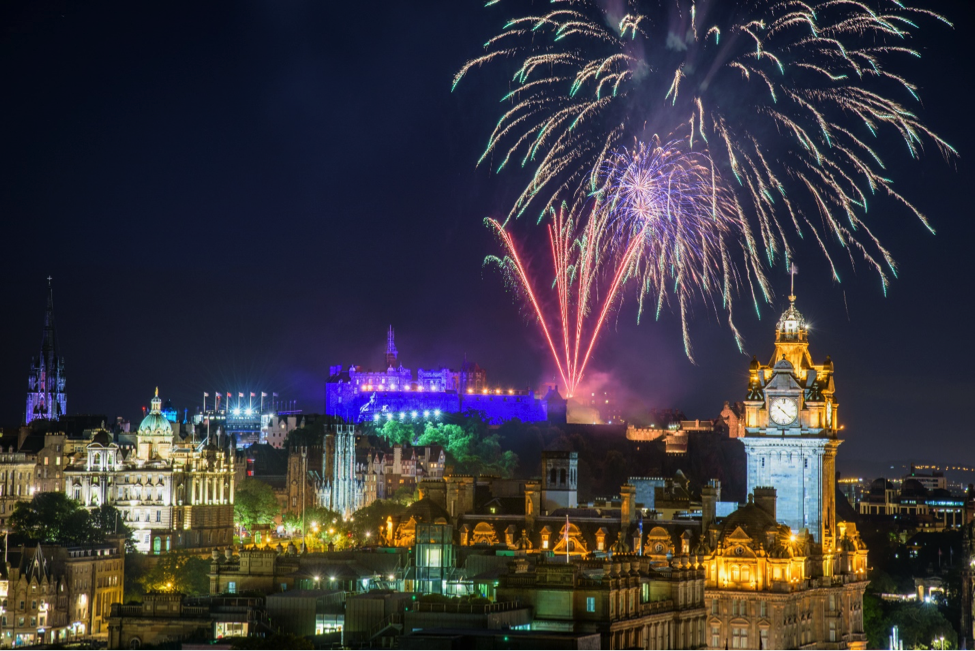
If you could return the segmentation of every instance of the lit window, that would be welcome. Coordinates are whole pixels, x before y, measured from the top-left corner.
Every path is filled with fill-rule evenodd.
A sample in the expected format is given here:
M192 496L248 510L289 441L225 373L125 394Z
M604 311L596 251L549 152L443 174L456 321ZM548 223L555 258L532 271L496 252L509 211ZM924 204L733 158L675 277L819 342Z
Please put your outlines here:
M586 611L590 613L595 613L595 597L587 597L586 602Z

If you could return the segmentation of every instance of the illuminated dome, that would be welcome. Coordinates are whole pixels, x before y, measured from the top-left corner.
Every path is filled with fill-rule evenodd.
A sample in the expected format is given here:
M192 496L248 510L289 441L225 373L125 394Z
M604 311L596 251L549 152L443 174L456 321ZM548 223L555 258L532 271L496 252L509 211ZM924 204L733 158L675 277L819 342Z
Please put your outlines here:
M777 338L779 341L788 340L801 340L805 338L806 331L807 327L803 317L795 307L795 295L789 295L790 305L780 318L777 325Z
M169 421L161 412L161 400L158 395L158 388L156 388L155 396L150 403L152 407L150 412L143 420L138 429L138 434L145 436L164 436L171 437L173 434L172 427Z

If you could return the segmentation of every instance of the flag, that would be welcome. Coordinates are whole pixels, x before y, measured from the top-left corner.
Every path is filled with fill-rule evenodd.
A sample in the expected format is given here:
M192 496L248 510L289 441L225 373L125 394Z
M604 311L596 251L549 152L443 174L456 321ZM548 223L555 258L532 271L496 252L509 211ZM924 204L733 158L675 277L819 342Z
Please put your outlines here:
M251 398L256 397L256 394L254 392L250 392L250 396Z
M204 397L209 397L209 393L205 392L203 393Z
M272 396L276 398L280 396L276 393L272 393Z
M265 392L261 392L261 397L263 398L267 397L267 394Z
M241 398L245 397L243 392L239 392L239 398Z
M215 395L216 398L221 398L222 396L222 394L218 392L216 392Z

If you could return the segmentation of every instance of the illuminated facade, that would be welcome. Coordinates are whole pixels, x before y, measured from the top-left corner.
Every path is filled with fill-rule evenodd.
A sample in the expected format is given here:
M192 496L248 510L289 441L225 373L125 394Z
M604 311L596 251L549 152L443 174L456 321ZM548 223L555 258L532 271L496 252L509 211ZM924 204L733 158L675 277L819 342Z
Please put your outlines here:
M32 360L31 370L28 381L28 391L25 416L25 423L38 419L56 420L66 412L66 401L64 359L60 358L53 309L53 291L48 277L48 299L44 322L42 344L39 355Z
M18 502L31 500L38 489L38 461L36 456L23 452L0 452L0 526L6 525L7 520L12 514Z
M7 648L39 644L61 644L85 639L106 637L111 604L122 601L124 581L124 540L120 537L98 545L82 546L39 545L32 549L24 548L9 550L6 574L0 582L0 594L5 605L0 616L0 646Z
M385 370L377 371L364 370L361 366L332 366L326 385L326 414L341 417L352 423L388 420L410 420L436 418L445 413L457 413L471 410L482 411L490 421L497 424L515 418L528 422L550 421L565 422L565 401L555 388L548 390L544 397L537 396L534 391L493 388L488 387L485 371L476 364L465 360L459 372L448 368L434 369L418 369L415 377L410 369L404 368L400 362L391 326L387 336Z
M365 505L365 481L357 472L355 437L354 425L335 425L334 436L332 472L331 477L326 477L320 489L319 504L325 508L338 512L344 518L348 518Z
M706 601L709 609L707 643L711 649L796 648L865 648L862 603L866 585L867 551L853 523L835 522L835 456L839 441L832 361L814 365L809 354L806 324L794 305L795 296L790 296L790 306L778 322L774 356L767 366L752 359L745 411L743 443L747 454L748 503L717 524L715 491L702 490L702 548L707 586Z
M162 413L158 389L151 410L138 429L135 446L118 445L107 432L97 433L87 445L77 450L64 471L66 493L90 509L109 502L118 508L125 523L134 530L136 548L145 553L158 553L181 548L210 548L232 543L235 455L229 440L222 446L208 439L197 441L190 437L182 438Z
M808 330L802 315L795 309L794 296L790 296L790 305L778 322L773 358L768 365L761 365L754 357L751 363L748 393L745 403L745 436L741 439L745 446L748 466L747 491L752 494L758 487L775 486L778 498L777 517L795 533L808 530L814 541L822 545L825 553L830 554L835 546L835 457L840 441L832 362L828 356L823 364L814 364L808 350Z

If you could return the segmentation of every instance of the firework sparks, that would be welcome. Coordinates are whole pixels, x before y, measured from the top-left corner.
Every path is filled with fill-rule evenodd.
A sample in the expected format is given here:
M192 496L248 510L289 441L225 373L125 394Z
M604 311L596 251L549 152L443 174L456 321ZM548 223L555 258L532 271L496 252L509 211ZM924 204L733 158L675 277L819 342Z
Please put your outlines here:
M766 282L757 256L737 244L750 238L742 236L743 223L733 195L724 190L708 156L687 151L685 142L653 143L637 143L608 157L597 175L598 190L583 204L550 211L547 229L554 279L552 289L558 309L548 311L508 229L498 220L487 220L501 240L507 256L487 258L505 271L510 282L523 292L542 331L563 382L571 396L583 378L606 320L620 300L622 287L630 280L639 281L641 313L645 295L654 298L657 316L664 304L677 303L682 319L686 354L692 356L687 324L690 301L697 297L716 306L718 296L737 338L732 318L731 298L739 283L739 267L746 268L762 287Z
M688 145L709 153L737 196L739 216L751 220L752 228L741 230L747 245L770 265L783 261L787 270L793 256L792 240L809 235L830 263L834 279L839 280L831 240L854 261L855 251L878 273L884 290L896 269L893 259L864 221L872 198L885 195L904 206L933 231L924 214L895 190L875 145L884 133L898 134L910 156L918 157L925 143L932 143L948 157L956 151L922 123L908 105L919 105L917 87L887 67L899 57L921 56L908 44L920 21L949 22L937 14L890 0L784 0L745 2L730 0L672 0L669 11L644 0L552 0L548 13L516 17L485 44L486 54L467 63L455 76L454 87L472 70L486 64L514 63L512 87L502 98L508 107L492 132L481 160L498 170L519 166L531 172L529 181L509 214L509 220L535 205L541 216L570 197L573 202L598 190L605 165L627 140L647 141L653 132L686 138ZM491 0L489 7L527 6L527 2ZM752 296L766 294L751 269Z

